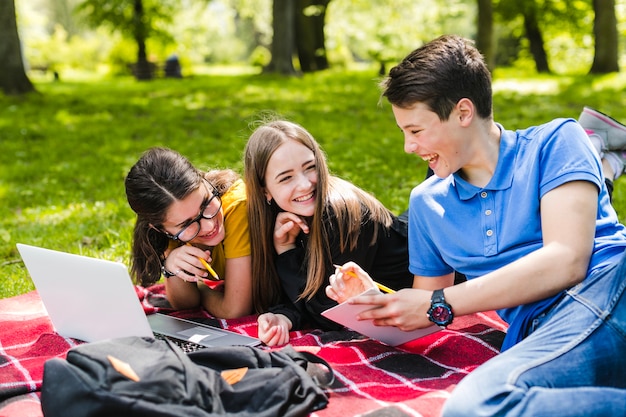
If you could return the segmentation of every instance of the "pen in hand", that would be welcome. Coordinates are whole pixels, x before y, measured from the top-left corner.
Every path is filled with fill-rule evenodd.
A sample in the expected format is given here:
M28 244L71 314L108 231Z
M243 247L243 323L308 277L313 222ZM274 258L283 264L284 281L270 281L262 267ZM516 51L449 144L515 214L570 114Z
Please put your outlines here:
M198 258L203 265L211 275L212 277L213 278L208 278L209 280L214 281L219 281L220 279L216 272L214 270L208 262L202 258L198 257Z
M395 293L395 290L392 289L386 286L375 281L374 282L378 289L385 293ZM332 265L343 273L354 278L358 278L356 274L352 271L348 270L344 270L342 266L333 264L335 265Z
M205 268L210 274L213 277L206 277L211 281L220 281L220 279L216 272L206 260L200 257L196 258L202 263ZM188 246L192 246L188 243L187 244Z

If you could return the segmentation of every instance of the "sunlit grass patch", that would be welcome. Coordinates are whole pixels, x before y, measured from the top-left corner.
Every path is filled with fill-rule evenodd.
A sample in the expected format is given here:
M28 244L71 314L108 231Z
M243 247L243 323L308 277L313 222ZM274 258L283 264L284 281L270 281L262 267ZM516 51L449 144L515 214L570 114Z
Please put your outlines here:
M32 290L32 286L14 245L19 242L128 263L131 232L135 218L125 199L123 180L130 167L149 146L166 146L178 150L202 169L230 167L241 172L243 147L256 122L271 114L282 116L301 124L317 138L327 155L332 171L371 192L393 211L399 213L407 208L409 192L425 177L426 165L421 159L403 152L403 139L387 103L380 103L379 78L374 68L364 70L328 71L291 78L257 73L256 69L227 74L217 71L180 79L160 79L140 83L129 77L94 80L62 77L60 82L36 81L39 93L21 97L0 97L0 298ZM585 104L626 122L626 97L621 93L626 83L626 75L556 77L531 75L518 71L497 70L494 76L494 118L511 130L545 122L556 117L577 117ZM626 201L621 178L616 184L614 204L621 218L626 214Z

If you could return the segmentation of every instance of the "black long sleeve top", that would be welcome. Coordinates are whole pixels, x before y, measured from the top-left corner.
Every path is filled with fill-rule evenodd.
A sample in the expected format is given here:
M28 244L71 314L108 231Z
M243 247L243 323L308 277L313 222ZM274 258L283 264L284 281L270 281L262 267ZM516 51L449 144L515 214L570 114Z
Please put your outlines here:
M412 287L413 277L408 268L407 222L404 216L394 217L392 227L385 229L383 225L368 221L363 224L356 249L340 252L340 241L337 233L338 227L336 218L332 212L329 220L323 223L328 229L331 259L326 262L325 283L310 300L298 299L306 284L307 274L307 266L304 262L308 238L307 234L301 233L297 240L297 247L278 255L276 261L277 270L286 299L283 303L270 308L271 312L285 315L292 323L292 330L297 330L309 326L326 330L341 329L340 325L321 316L321 312L336 305L335 301L326 296L325 289L329 282L328 278L334 271L333 263L341 265L349 261L355 262L368 272L373 279L393 289ZM377 241L371 244L375 228L378 229Z

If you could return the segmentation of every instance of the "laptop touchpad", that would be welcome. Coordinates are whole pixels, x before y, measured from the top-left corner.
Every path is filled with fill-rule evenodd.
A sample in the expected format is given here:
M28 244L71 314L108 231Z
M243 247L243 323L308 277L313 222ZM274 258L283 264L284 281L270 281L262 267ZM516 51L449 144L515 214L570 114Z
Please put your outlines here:
M207 339L214 339L225 336L222 333L214 332L209 329L203 327L197 326L177 332L178 335L187 340L198 343L200 341Z

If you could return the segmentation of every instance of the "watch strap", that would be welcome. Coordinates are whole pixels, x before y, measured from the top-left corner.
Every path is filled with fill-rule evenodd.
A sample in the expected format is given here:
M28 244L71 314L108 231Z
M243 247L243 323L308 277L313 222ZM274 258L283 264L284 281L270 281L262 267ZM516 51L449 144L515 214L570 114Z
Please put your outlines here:
M431 306L427 313L428 319L443 328L451 324L454 318L454 314L450 305L445 300L444 293L444 289L435 290L431 296ZM442 320L437 313L438 309L443 309L447 310L447 317Z
M173 273L166 269L164 262L161 267L161 270L162 274L166 279L176 275L177 274Z
M433 293L431 297L431 304L440 303L447 303L445 302L444 291L443 289L438 289L433 291Z

